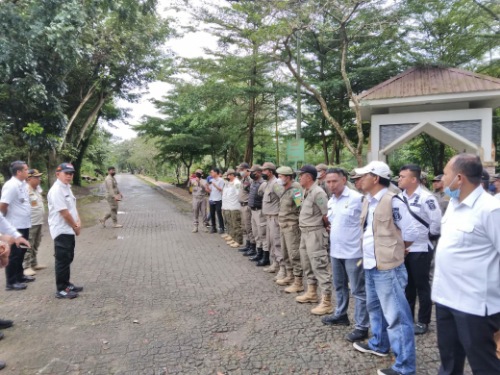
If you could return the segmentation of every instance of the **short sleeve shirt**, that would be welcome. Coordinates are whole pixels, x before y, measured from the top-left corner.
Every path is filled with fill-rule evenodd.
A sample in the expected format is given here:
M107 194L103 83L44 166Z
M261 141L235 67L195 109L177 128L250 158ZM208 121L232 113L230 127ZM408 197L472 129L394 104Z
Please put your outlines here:
M49 191L47 196L49 212L48 221L51 237L54 239L62 234L74 235L75 233L73 228L68 224L60 213L63 210L68 210L75 221L78 221L78 214L76 204L76 199L71 190L71 185L62 183L60 180L56 180L56 181Z
M296 224L297 226L300 212L300 208L302 201L302 189L299 183L293 182L289 188L285 190L280 199L279 222L281 224Z
M15 177L13 177L5 183L2 189L0 202L8 204L7 214L5 217L16 229L24 229L31 228L31 208L29 200L28 185L25 181L21 181Z
M43 198L41 194L41 190L33 189L29 185L29 197L31 208L31 225L39 225L43 224L44 214L45 212Z
M299 217L299 226L302 228L319 228L324 227L323 216L327 214L328 210L328 199L324 190L315 182L309 190L304 191L304 196Z
M221 201L222 199L222 189L224 188L225 182L222 178L218 177L216 180L215 178L211 180L211 189L209 197L210 202L211 201ZM217 186L221 191L214 187Z

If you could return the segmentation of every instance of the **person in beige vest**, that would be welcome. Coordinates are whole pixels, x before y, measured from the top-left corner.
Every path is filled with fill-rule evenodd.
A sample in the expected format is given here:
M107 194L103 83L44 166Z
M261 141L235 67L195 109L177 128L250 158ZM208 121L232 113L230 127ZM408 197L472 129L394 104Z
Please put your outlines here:
M283 185L284 191L280 199L279 221L281 245L286 272L284 277L276 280L276 283L281 286L289 286L283 290L287 293L296 293L304 290L302 277L303 273L300 258L300 253L299 249L301 234L300 235L299 220L300 208L302 201L302 189L299 183L294 180L294 173L291 167L283 166L277 169L278 177L278 184Z
M118 185L115 178L116 171L115 167L108 167L108 175L105 179L106 196L110 209L110 210L103 218L99 220L103 227L105 227L105 224L108 219L111 218L113 223L112 228L120 228L124 226L118 223L117 218L118 206L118 202L122 200L123 196L118 189Z
M247 163L243 162L236 168L241 177L241 188L239 191L239 198L242 224L241 225L243 234L246 238L246 244L242 247L238 250L245 253L249 251L251 256L256 255L256 245L255 238L252 231L251 210L248 203L249 199L250 188L252 181L250 177L250 167Z
M38 263L37 256L42 237L42 227L44 220L45 211L43 198L41 193L42 191L40 185L42 173L35 169L30 169L28 172L27 184L28 182L29 199L31 207L31 226L29 234L29 242L31 243L31 247L25 254L23 266L25 275L30 276L34 276L37 270L43 270L48 266Z
M315 167L311 165L304 165L300 170L299 182L304 190L299 219L299 225L301 232L301 239L299 248L303 272L307 280L307 291L302 295L296 297L295 300L300 303L314 303L318 302L317 287L319 283L322 295L321 302L316 307L311 310L311 314L320 315L331 314L333 311L333 305L331 300L332 294L332 278L328 252L328 235L326 228L328 221L326 216L328 209L328 198L325 192L316 182L317 171Z

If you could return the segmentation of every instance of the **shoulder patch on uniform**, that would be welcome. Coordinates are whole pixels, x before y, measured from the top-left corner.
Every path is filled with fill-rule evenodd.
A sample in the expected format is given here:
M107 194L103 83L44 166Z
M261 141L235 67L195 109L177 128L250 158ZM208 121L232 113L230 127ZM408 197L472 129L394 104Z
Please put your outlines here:
M433 199L430 199L426 201L426 203L431 211L433 211L437 208L435 204Z
M324 202L323 199L323 197L319 197L316 199L316 203L318 206L322 206Z
M402 216L399 210L399 208L393 208L393 217L394 221L400 221L402 218Z

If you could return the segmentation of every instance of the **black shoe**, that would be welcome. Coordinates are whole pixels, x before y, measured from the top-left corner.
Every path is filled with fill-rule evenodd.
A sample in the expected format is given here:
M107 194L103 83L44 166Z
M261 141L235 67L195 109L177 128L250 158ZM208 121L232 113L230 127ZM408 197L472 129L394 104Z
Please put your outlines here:
M59 299L72 299L78 297L78 295L76 292L69 290L69 287L65 289L57 292L56 292L55 296Z
M249 249L245 252L242 255L246 257L252 257L256 255L257 255L256 246L255 244L251 244Z
M402 374L396 371L391 368L387 368L389 369L378 369L377 371L377 375L402 375Z
M6 367L6 363L5 361L1 361L0 359L0 370L4 369Z
M217 233L217 230L213 228L212 228L209 233L212 234Z
M247 239L245 246L242 247L237 250L240 252L245 252L249 250L251 246L250 240L249 242Z
M224 234L225 232L225 230L223 229L219 229L218 232L220 234Z
M27 288L27 284L23 283L16 283L12 284L8 284L6 285L6 289L7 291L16 290L23 290Z
M35 277L31 276L26 276L26 275L22 277L20 283L26 283L33 282L37 279Z
M4 329L12 327L14 322L11 320L6 320L0 319L0 329Z
M345 339L348 341L353 342L362 341L368 338L368 331L366 330L355 329L350 333L345 336Z
M264 254L264 252L262 248L257 248L257 254L248 259L254 262L258 262L263 258Z
M349 326L350 322L347 315L335 316L335 314L331 314L331 315L324 316L321 320L323 324L328 325L338 325Z
M415 335L419 335L424 334L428 332L428 324L422 323L416 323L414 326L414 331Z
M264 251L264 254L261 260L257 262L256 266L261 267L267 266L270 265L270 255L269 251Z
M69 291L74 291L72 292L78 293L84 290L83 286L76 286L72 284L70 284L67 289L69 289Z
M384 357L388 356L389 353L387 352L382 352L371 349L367 343L355 342L354 341L353 346L354 348L359 351L363 353L368 353L382 357Z

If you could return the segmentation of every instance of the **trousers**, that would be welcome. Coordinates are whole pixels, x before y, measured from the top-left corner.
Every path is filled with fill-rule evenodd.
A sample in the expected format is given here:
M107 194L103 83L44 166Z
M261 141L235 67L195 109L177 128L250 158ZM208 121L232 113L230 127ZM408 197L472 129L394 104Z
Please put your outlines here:
M11 247L11 251L9 257L9 264L5 267L6 279L6 284L13 284L23 282L24 274L23 262L25 255L27 249L19 247L14 244ZM22 237L28 240L29 238L29 234L30 228L16 230L22 235Z
M67 288L70 284L70 266L74 258L75 239L75 235L61 234L54 239L54 243L55 269L55 274L57 291L61 291Z

